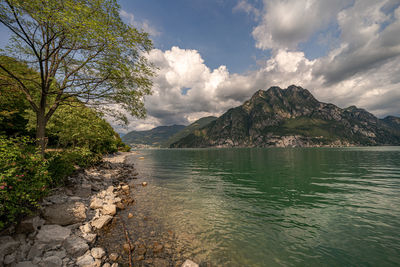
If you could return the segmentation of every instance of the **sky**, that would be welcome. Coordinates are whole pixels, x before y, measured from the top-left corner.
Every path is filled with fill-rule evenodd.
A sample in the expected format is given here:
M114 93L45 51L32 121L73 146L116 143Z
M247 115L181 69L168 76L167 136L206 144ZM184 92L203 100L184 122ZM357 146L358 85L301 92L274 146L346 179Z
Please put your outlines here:
M147 130L160 125L188 124L202 117L211 115L218 116L230 108L240 105L258 90L276 86L285 88L292 84L306 88L320 101L334 104L342 108L352 105L365 109L381 118L387 115L400 116L400 0L190 0L118 0L121 7L120 15L124 21L149 33L155 47L148 55L148 59L158 67L157 75L153 80L153 95L144 97L148 117L142 121L131 117L128 126L122 127L111 121L116 130L122 133L132 130ZM0 47L5 45L7 33L4 28L0 28Z

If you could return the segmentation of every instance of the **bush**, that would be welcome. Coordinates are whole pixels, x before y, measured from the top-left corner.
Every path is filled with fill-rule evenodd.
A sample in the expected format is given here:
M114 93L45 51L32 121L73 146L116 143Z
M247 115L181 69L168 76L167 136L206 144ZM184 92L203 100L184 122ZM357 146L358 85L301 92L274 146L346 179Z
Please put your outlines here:
M48 191L48 184L53 183L47 169L48 163L42 159L31 140L25 137L7 139L6 137L0 135L0 230L7 225L16 222L21 217L30 213L38 207L38 202Z

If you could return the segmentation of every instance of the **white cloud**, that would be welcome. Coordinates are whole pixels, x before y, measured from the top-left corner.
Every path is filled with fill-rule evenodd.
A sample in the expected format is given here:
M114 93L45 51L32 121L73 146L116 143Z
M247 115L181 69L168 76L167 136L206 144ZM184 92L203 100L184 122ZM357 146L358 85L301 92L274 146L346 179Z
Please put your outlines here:
M294 83L310 90L318 100L335 104L341 107L356 105L367 110L380 117L390 114L400 116L400 88L400 0L375 1L371 0L356 0L352 6L344 6L347 1L283 0L264 1L263 17L252 33L260 49L271 49L271 57L261 62L258 69L244 74L230 73L224 65L212 70L205 63L198 51L173 47L169 50L163 51L155 49L150 52L149 59L159 68L158 75L154 80L154 95L146 97L145 105L149 115L146 120L133 120L128 129L148 129L158 125L186 124L204 116L219 115L228 109L241 104L259 89L266 89L275 85L284 88ZM332 20L337 23L340 33L338 37L325 31L323 34L337 43L327 55L313 60L308 59L304 53L298 50L298 44L326 27ZM254 14L251 8L245 1L240 1L236 8Z
M256 41L256 46L261 49L295 49L299 43L306 41L317 31L324 29L335 16L348 2L344 0L288 0L284 1L280 0L264 0L264 9L261 22L252 32L253 36Z
M151 25L150 25L149 21L145 20L141 22L135 20L134 14L131 13L121 9L120 14L121 17L126 19L129 23L131 25L136 28L141 29L145 32L149 33L152 36L158 36L161 34L160 33L156 28Z
M245 0L240 0L237 4L233 9L233 12L237 12L242 11L248 14L248 15L255 16L253 17L256 21L257 20L259 19L261 14L260 10L259 10L251 4Z

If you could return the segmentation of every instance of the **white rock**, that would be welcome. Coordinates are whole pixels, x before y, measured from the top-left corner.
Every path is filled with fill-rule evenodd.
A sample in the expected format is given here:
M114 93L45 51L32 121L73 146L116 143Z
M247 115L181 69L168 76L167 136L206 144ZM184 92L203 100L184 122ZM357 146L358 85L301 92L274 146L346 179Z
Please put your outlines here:
M95 262L94 258L90 255L88 254L86 254L82 256L77 258L76 264L81 267L89 267L95 266Z
M188 259L182 264L182 267L198 267L200 266L196 263Z
M75 236L71 236L67 238L64 243L64 246L68 254L74 257L82 256L85 252L89 250L89 247L87 243L82 238Z
M112 204L107 204L102 207L103 213L103 214L108 215L115 215L116 213L116 205Z
M96 259L101 259L105 254L105 253L104 249L100 247L95 247L97 248L92 248L91 251L92 258L93 257Z
M129 191L130 187L129 189L129 185L124 185L120 188L122 188L122 190L127 191Z
M89 233L87 234L83 234L82 237L87 241L90 243L93 243L95 240L97 236L97 234L93 233Z
M116 253L112 253L109 255L109 259L114 262L119 258L119 255Z
M44 225L39 232L36 237L36 241L39 243L45 244L49 246L55 246L59 245L71 234L71 230L65 227L64 227L57 225Z
M94 197L91 202L90 204L90 208L95 209L100 209L103 205L103 201L100 199L96 197Z
M106 191L107 191L108 194L113 194L114 188L114 186L109 186Z
M101 218L96 219L91 222L91 225L97 229L101 229L103 226L107 224L111 221L113 217L109 215L104 215L100 217Z
M85 234L90 233L92 232L92 228L90 224L91 223L87 223L85 224L81 226L80 225L80 229L82 233L87 233Z

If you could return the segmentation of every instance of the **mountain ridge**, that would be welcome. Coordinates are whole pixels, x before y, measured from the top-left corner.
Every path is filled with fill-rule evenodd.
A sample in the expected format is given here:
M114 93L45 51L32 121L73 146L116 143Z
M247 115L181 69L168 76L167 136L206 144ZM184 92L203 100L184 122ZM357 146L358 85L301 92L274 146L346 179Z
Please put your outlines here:
M395 127L400 124L394 117L384 120L379 119L367 111L353 106L342 109L333 104L320 102L307 90L295 85L292 85L285 89L275 86L265 90L259 90L249 99L240 106L230 109L213 122L172 144L171 147L267 147L271 146L292 147L337 146L380 145L400 144L400 129Z

